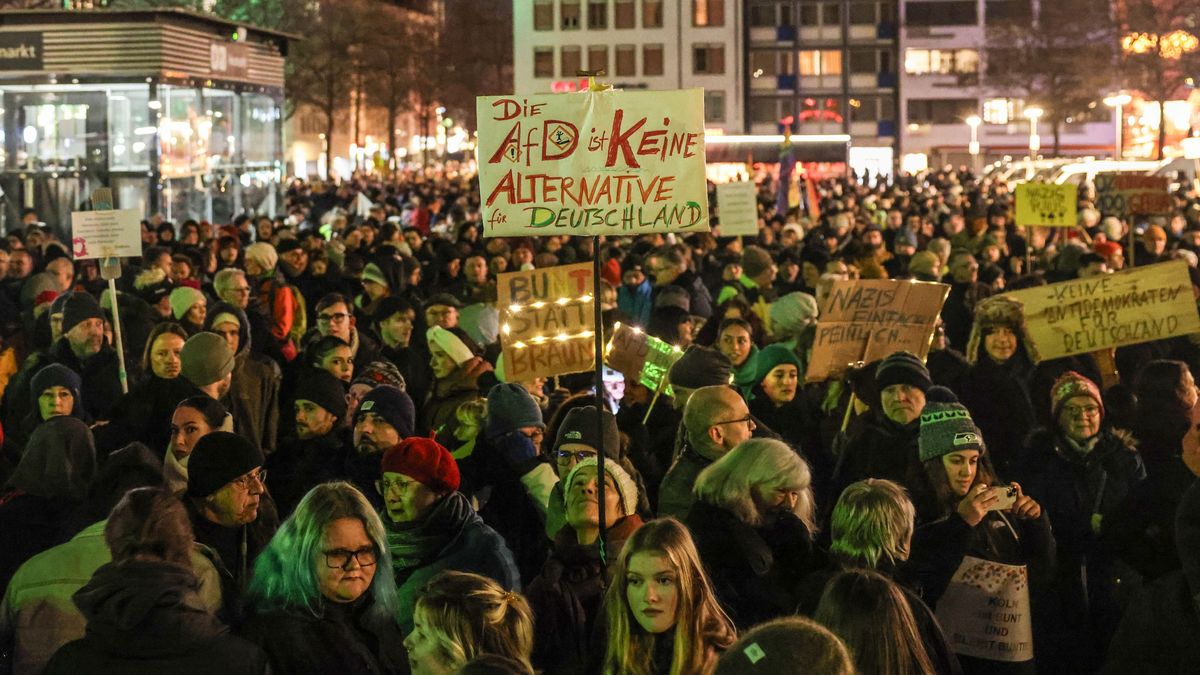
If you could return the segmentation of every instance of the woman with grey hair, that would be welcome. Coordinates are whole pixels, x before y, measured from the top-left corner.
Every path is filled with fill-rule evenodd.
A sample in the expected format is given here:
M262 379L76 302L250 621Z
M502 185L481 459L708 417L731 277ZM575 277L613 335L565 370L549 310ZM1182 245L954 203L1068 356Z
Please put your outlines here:
M255 562L254 575L246 594L251 616L243 633L268 653L273 674L317 674L334 672L381 673L409 672L396 617L397 596L384 526L366 498L348 482L335 482L317 485L302 500Z
M696 499L685 521L692 533L701 558L712 579L718 599L739 630L794 612L800 583L807 574L824 566L824 559L812 542L817 530L810 469L804 459L788 445L778 440L761 438L745 441L704 470L697 479L694 491Z

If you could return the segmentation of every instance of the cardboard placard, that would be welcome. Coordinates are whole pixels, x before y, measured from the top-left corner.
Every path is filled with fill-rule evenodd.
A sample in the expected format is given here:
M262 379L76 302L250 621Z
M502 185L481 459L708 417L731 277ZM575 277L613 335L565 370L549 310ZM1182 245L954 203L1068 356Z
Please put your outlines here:
M689 90L624 92L613 90L567 94L477 97L479 125L477 152L485 236L614 235L709 231L702 89Z
M757 189L754 183L750 181L723 183L717 186L716 191L719 216L719 228L721 236L758 236L758 218Z
M1027 333L1043 360L1200 332L1200 322L1185 261L1171 261L1101 276L1058 283L1007 293L1024 303Z
M844 371L849 364L859 361L868 362L883 358L896 351L906 350L923 359L927 355L934 326L949 290L947 284L901 280L840 280L835 282L820 312L811 360L806 375L806 381L820 381Z
M653 392L662 387L661 395L673 396L673 391L666 379L669 369L682 355L682 350L635 327L618 324L605 350L605 362L608 367L636 380Z
M498 304L501 316L501 342L505 363L505 378L512 383L538 378L593 370L595 366L594 330L596 330L593 311L594 293L591 263L580 263L497 275Z
M1103 214L1128 215L1170 215L1174 210L1174 203L1169 191L1170 178L1163 176L1151 176L1136 174L1100 174L1095 177L1096 197L1096 208Z
M1025 566L993 562L967 555L962 561L937 604L936 614L952 650L957 654L1000 662L1025 662L1034 658L1028 575Z
M72 229L72 252L74 260L83 260L113 257L138 257L142 255L141 229L141 212L137 209L122 209L120 210L80 211L71 213Z
M1035 183L1021 183L1016 186L1015 195L1015 223L1019 226L1039 226L1072 227L1077 226L1077 210L1078 194L1077 187L1072 184L1059 185Z

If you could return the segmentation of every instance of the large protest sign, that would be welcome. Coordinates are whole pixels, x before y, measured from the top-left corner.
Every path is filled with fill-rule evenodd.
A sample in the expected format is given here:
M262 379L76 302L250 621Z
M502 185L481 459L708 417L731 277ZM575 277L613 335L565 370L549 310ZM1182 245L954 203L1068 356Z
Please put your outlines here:
M1050 359L1199 332L1200 320L1192 293L1186 261L1172 261L1101 276L1063 282L1007 293L1024 303L1027 331L1041 359Z
M138 257L142 255L141 229L141 218L139 209L122 209L118 210L79 211L71 213L72 229L72 251L74 260L83 260L113 257Z
M1034 658L1028 574L1024 566L993 562L967 555L963 559L937 604L937 616L952 650L957 654L999 662L1026 662Z
M505 364L505 379L514 382L592 370L595 366L593 297L594 293L591 262L508 273L498 275L498 303L502 318L501 329L501 342Z
M1098 174L1095 179L1096 197L1096 207L1101 213L1121 215L1166 215L1173 212L1174 206L1169 190L1169 178L1164 176L1153 176L1117 173L1119 174Z
M840 280L835 282L821 309L810 363L806 375L806 381L820 381L845 370L847 365L859 361L868 362L883 358L896 351L906 350L922 358L927 354L936 319L949 291L949 286L938 283L886 280Z
M702 89L626 92L612 90L551 95L479 97L477 103L479 125L477 150L485 236L612 235L705 231L709 230Z
M649 335L638 327L617 323L614 328L613 334L605 350L605 362L608 367L622 373L638 382L652 391L661 391L662 395L673 396L673 391L666 380L669 369L682 355L681 348Z
M1015 224L1019 226L1057 226L1074 227L1077 223L1077 205L1078 197L1076 185L1068 184L1062 185L1031 183L1021 183L1016 186L1015 197Z
M716 189L719 218L719 228L721 236L758 236L758 226L757 189L752 181L720 183Z

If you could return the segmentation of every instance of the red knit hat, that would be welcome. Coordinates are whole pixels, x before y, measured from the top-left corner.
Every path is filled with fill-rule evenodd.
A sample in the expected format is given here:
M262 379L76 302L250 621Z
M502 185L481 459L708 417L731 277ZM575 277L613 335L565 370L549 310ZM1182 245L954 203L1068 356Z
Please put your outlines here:
M437 492L453 492L458 490L460 485L460 474L455 460L447 449L432 439L423 437L411 437L385 451L382 461L382 471L403 474L408 476Z

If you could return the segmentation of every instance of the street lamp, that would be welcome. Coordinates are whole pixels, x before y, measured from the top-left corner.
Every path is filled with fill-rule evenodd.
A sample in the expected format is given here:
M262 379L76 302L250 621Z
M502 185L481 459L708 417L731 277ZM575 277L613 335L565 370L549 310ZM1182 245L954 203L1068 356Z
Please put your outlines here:
M1038 134L1038 120L1044 113L1044 109L1036 107L1027 107L1024 111L1024 115L1030 122L1030 134L1029 139L1030 159L1036 159L1040 146L1040 138Z
M1129 104L1132 100L1130 95L1126 94L1115 94L1105 98L1104 102L1107 106L1115 108L1115 133L1114 160L1121 161L1123 154L1123 107Z
M970 115L964 121L969 126L971 139L970 140L968 149L972 159L972 172L978 174L979 172L979 167L980 145L978 139L978 129L983 120L977 115Z

